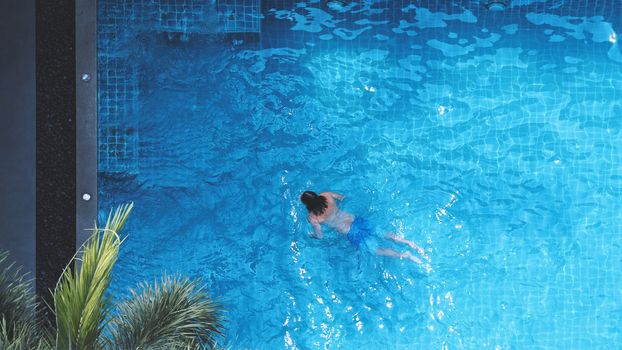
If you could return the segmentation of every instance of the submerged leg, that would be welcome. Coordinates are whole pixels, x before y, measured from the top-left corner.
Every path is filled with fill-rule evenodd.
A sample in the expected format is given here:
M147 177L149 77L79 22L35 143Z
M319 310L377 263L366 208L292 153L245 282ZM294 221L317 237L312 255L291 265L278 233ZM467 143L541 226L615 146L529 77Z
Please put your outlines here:
M420 255L428 261L430 261L429 257L426 255L424 249L419 246L414 242L403 238L392 233L387 233L386 237L385 238L393 241L399 243L408 245L412 249L417 251Z
M408 251L402 253L389 248L378 248L375 253L379 256L383 256L402 259L408 259L414 262L423 266L428 272L432 270L429 264L423 262L417 257L413 255Z

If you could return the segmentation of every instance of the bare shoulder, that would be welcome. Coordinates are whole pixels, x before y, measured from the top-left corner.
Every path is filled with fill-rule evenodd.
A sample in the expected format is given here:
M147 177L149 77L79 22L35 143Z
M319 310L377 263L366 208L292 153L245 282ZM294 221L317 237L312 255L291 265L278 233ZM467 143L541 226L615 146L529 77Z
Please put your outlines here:
M334 202L334 193L332 192L321 192L320 195L321 196L325 197L329 202Z
M308 213L307 218L308 222L311 223L316 223L318 222L318 218L314 215L313 215L310 213Z

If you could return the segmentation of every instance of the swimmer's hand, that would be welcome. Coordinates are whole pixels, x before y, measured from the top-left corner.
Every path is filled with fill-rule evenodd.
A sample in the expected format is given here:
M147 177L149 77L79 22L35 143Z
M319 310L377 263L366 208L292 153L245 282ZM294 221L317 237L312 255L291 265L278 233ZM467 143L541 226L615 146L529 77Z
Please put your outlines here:
M310 238L319 239L317 240L322 239L322 237L317 235L318 234L313 233L309 233L308 235Z
M345 196L341 194L333 192L330 192L330 194L333 198L341 201L344 200Z

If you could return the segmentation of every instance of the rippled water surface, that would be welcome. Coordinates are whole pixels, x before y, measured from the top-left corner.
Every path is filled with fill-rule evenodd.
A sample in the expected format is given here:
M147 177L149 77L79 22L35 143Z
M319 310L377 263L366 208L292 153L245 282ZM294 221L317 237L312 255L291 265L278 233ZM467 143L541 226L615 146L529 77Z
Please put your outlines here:
M123 293L140 281L168 272L203 278L211 293L221 297L228 311L228 338L236 349L614 349L622 343L622 223L622 137L622 51L615 31L622 27L619 1L590 2L517 0L503 12L488 12L480 1L349 1L335 11L322 2L262 1L260 35L237 36L214 34L218 26L194 33L190 16L181 33L150 25L149 18L163 18L164 2L99 0L100 125L131 126L131 170L120 174L107 168L100 152L99 201L102 214L112 205L131 200L136 204L115 274L114 290ZM357 250L331 231L320 242L306 237L311 230L297 196L306 189L339 191L347 196L341 207L370 220L380 232L392 231L421 243L431 257L433 270L428 273L411 262L382 259ZM214 3L207 18L217 21L219 8ZM100 149L107 142L100 131Z

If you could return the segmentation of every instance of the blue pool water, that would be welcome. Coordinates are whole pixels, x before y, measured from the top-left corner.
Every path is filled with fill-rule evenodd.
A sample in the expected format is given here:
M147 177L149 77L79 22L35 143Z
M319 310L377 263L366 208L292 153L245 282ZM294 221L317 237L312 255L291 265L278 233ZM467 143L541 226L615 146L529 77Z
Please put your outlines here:
M505 11L487 11L483 1L346 1L337 8L318 1L227 1L99 0L99 89L100 147L99 202L102 215L113 205L131 200L136 204L111 288L122 295L139 282L167 272L202 278L213 295L219 296L228 311L227 336L234 349L612 349L622 344L622 137L622 48L618 42L622 14L620 1L511 1ZM382 232L393 231L424 246L434 269L429 273L410 262L377 258L354 248L330 230L320 242L307 237L311 230L298 197L306 189L339 191L347 196L342 209L367 218Z

